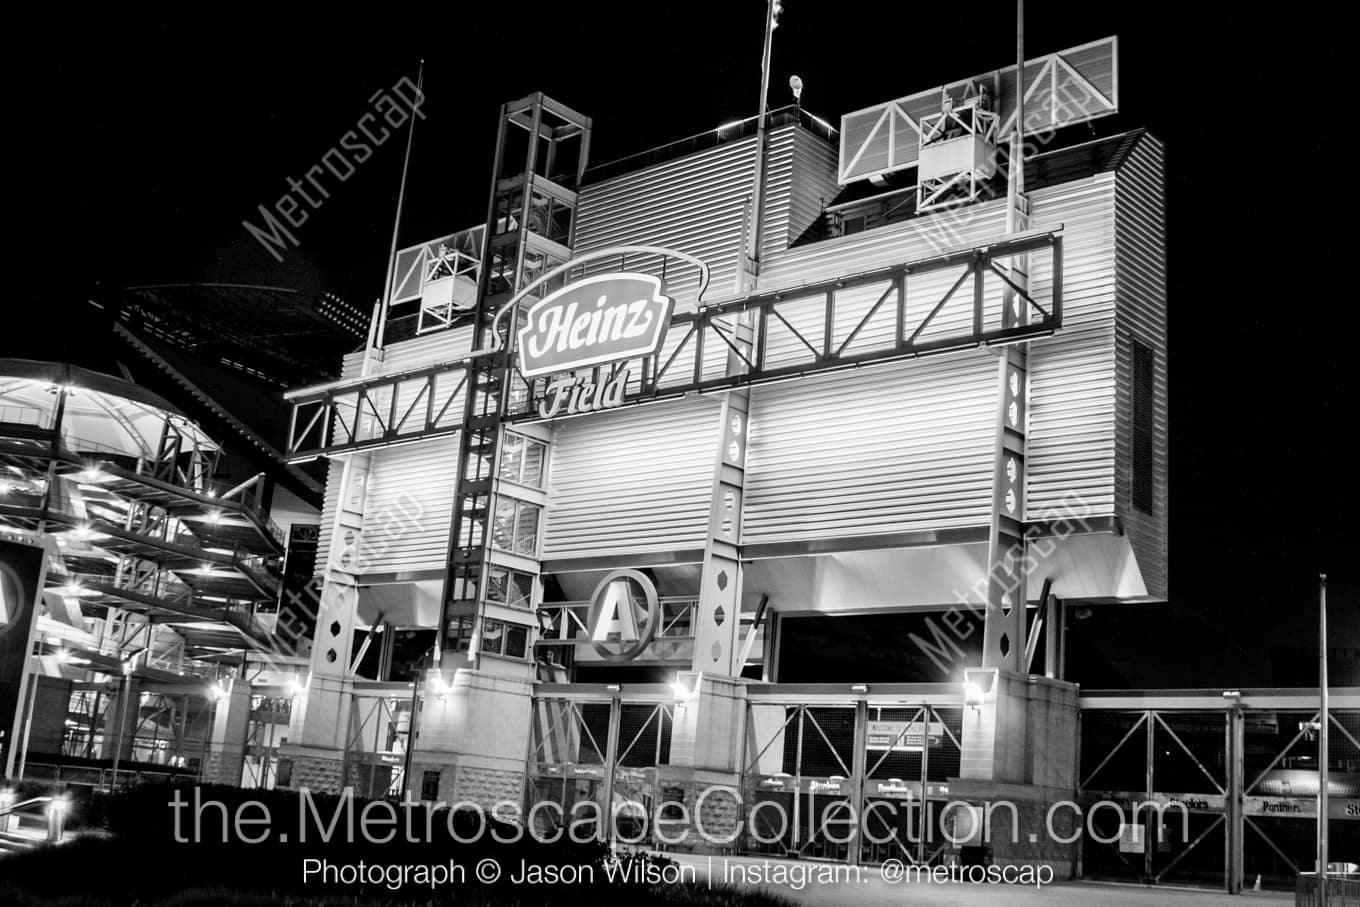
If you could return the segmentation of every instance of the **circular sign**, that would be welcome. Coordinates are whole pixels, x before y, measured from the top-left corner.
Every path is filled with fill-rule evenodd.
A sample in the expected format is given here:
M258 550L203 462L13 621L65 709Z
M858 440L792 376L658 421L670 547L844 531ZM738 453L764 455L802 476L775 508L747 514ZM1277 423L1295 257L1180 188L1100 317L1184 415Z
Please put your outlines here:
M648 577L636 570L622 569L607 574L596 587L591 599L588 625L593 647L608 662L624 662L638 657L652 641L659 627L661 617L658 597L655 587Z
M24 591L24 586L18 575L8 564L0 563L0 637L4 636L9 629L23 625L23 618L28 606Z

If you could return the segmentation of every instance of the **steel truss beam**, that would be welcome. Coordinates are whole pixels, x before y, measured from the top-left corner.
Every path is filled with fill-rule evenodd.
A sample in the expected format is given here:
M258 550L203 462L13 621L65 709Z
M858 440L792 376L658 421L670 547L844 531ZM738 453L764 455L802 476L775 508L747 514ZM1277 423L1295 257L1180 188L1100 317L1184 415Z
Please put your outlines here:
M621 406L634 406L688 395L771 383L817 373L1024 341L1052 334L1062 327L1062 227L1016 234L988 244L794 288L748 294L672 317L667 351L640 361ZM464 393L469 369L505 352L487 352L403 373L305 388L287 394L294 407L287 451L290 462L454 434L463 428L461 408L455 401ZM548 379L535 379L524 394L513 394L504 422L537 421ZM1049 273L1051 281L1042 300L1016 285L1008 276L1012 260L1026 254L1036 258L1031 270ZM875 301L859 318L837 317L837 302L853 291L872 293L880 288ZM1011 327L1003 323L1003 306L1010 295L1020 296L1030 317ZM930 277L948 288L923 303L908 296L912 284ZM754 337L750 342L736 336L739 316L750 311ZM610 373L598 367L587 374L598 383L623 369L618 365ZM725 366L730 353L743 367L732 375Z

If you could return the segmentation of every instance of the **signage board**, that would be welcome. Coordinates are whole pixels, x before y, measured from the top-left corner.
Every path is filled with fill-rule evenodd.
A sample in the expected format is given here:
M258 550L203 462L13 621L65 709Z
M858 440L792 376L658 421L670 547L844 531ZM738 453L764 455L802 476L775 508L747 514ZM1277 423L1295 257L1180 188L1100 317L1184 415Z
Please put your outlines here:
M1287 818L1316 818L1318 810L1317 797L1246 796L1243 802L1243 815ZM1332 819L1343 819L1360 820L1360 799L1336 798L1329 798L1329 814Z
M633 660L644 652L656 634L661 621L661 610L655 586L647 576L636 570L622 569L607 574L596 587L591 599L588 622L593 647L606 661L621 662Z
M664 294L661 279L645 273L619 272L595 276L571 283L539 300L528 309L526 322L518 333L519 370L526 380L659 353L673 312L673 300Z
M932 746L940 743L944 733L943 723L936 721L927 722L917 721L869 721L867 726L866 749L870 750L904 752L920 752L927 737Z

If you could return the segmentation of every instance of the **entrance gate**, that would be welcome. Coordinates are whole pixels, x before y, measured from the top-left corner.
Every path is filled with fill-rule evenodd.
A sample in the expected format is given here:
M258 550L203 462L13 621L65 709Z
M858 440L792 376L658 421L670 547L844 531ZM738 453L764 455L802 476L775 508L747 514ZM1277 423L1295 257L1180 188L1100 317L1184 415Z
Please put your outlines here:
M624 843L651 844L647 834L657 801L657 767L669 764L674 708L669 688L643 701L623 701L606 692L596 693L578 688L566 694L537 696L533 703L533 722L526 785L527 811L536 832L549 837L574 826L576 838L591 836ZM613 821L598 821L612 815Z
M1317 741L1309 726L1317 721L1317 694L1306 691L1248 691L1225 694L1094 693L1082 696L1079 773L1080 801L1085 821L1080 870L1084 877L1148 883L1204 885L1236 892L1246 887L1293 889L1298 873L1314 866L1319 753ZM1332 859L1345 861L1360 850L1360 698L1349 691L1333 691L1329 766L1331 805L1330 834Z
M789 688L749 691L741 795L748 816L737 846L746 853L849 862L880 863L891 858L921 864L938 860L947 843L941 832L941 812L950 798L947 780L959 774L962 713L958 694L935 689L920 690L921 702L875 697L828 699L810 692L793 693L800 701L790 701Z

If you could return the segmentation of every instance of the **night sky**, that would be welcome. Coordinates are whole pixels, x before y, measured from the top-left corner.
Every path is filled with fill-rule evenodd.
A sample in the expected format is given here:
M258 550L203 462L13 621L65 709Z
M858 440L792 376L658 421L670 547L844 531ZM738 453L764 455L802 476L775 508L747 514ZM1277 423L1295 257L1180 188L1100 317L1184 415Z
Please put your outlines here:
M369 98L426 62L427 119L417 127L403 246L484 221L498 105L538 89L594 118L592 161L598 163L710 129L756 111L763 1L655 4L427 4L367 8L362 15L251 13L234 6L201 18L152 19L71 11L12 35L9 57L10 234L18 243L0 355L32 355L57 336L78 349L83 301L101 287L212 280L329 290L367 309L382 288L403 144L389 140L296 231L301 245L278 264L241 226L285 192L370 106ZM1360 684L1360 560L1342 507L1355 482L1341 452L1356 415L1349 214L1352 146L1342 147L1341 123L1354 117L1355 77L1331 13L1295 3L1265 19L1247 7L1140 4L1030 3L1026 50L1032 56L1119 34L1123 114L1105 128L1145 126L1167 142L1171 298L1171 617L1094 617L1146 641L1150 664L1202 659L1254 676L1272 649L1306 647L1313 638L1316 573L1329 572L1336 681ZM775 41L770 101L787 104L789 74L804 78L804 107L837 124L842 113L1007 64L1015 57L1012 5L787 1Z

